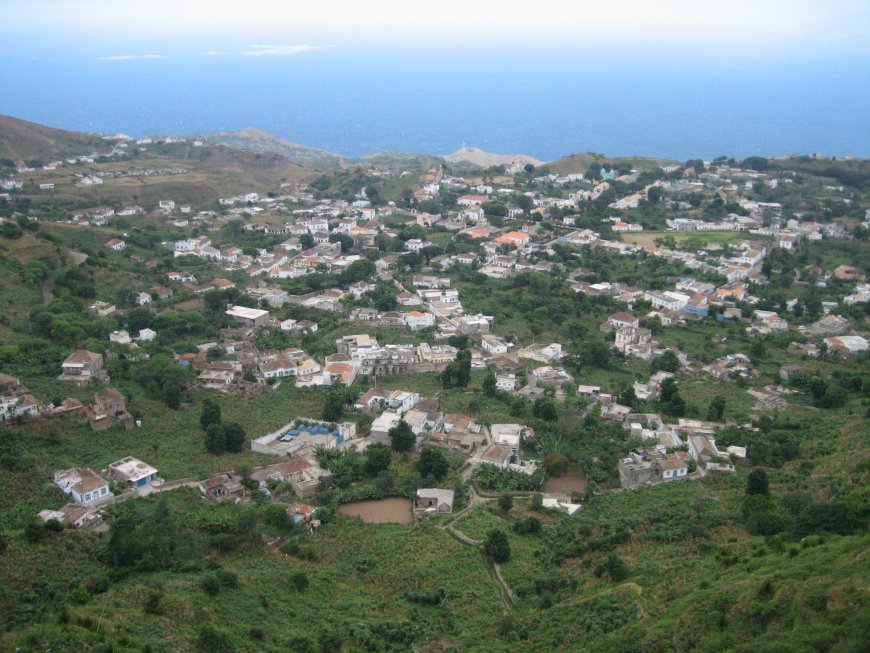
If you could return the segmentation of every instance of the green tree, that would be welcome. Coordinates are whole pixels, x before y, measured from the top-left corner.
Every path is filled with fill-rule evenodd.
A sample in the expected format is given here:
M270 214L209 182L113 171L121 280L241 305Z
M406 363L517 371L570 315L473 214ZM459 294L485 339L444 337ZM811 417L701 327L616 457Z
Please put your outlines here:
M538 397L533 404L533 416L539 419L547 421L553 421L557 419L558 415L556 406L554 400L549 397Z
M388 436L390 439L393 450L401 452L404 451L409 451L413 449L416 443L416 437L411 428L403 419L399 423L388 431Z
M344 411L346 395L343 389L336 387L328 392L321 414L321 418L326 421L334 422L340 418Z
M498 498L497 502L498 506L502 511L506 513L510 511L513 507L513 500L510 494L503 494Z
M375 443L366 448L365 453L366 459L364 465L364 470L367 476L374 477L378 476L381 472L388 469L391 463L392 455L390 447L379 443Z
M707 417L708 420L717 422L722 420L726 407L726 401L723 395L717 395L713 397L708 408Z
M329 236L329 241L332 243L340 243L342 253L347 253L353 248L354 244L353 238L347 234L339 232L332 232Z
M224 443L225 451L235 453L241 452L244 448L246 440L246 433L243 427L238 422L231 422L224 425Z
M497 380L495 375L491 372L486 375L483 381L482 387L485 394L490 397L495 396L497 388Z
M769 496L769 485L767 473L763 468L757 467L751 470L747 478L746 495L758 495Z
M659 402L662 412L667 415L675 417L679 417L685 414L686 405L684 400L679 394L676 381L671 377L662 381L660 393Z
M431 447L425 447L421 452L420 457L417 463L417 469L423 477L432 477L439 481L446 475L449 470L449 462L443 452L438 449Z
M200 424L202 429L205 430L212 424L221 424L221 410L219 405L211 398L206 398L203 402L203 404L200 416Z
M374 278L376 274L376 269L374 264L370 261L366 259L360 259L352 263L343 271L339 274L339 280L341 284L346 284L353 283Z
M534 200L527 195L523 194L515 194L513 197L515 204L525 212L528 213L534 208Z
M483 552L495 562L500 564L508 562L511 558L511 552L510 543L506 534L502 530L494 529L488 533L483 545Z
M226 449L227 444L226 440L225 427L219 423L211 423L205 430L205 447L208 452L214 454L222 454Z
M672 373L676 373L680 367L679 359L673 351L669 349L651 362L651 368L653 372L660 371L664 371Z

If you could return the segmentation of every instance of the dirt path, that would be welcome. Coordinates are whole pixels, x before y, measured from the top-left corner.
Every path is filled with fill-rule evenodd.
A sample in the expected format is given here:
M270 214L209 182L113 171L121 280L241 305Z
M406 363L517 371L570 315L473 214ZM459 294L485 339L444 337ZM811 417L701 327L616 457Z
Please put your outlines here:
M47 305L52 301L54 297L53 292L54 283L54 279L48 276L44 281L42 287L42 298L43 304Z

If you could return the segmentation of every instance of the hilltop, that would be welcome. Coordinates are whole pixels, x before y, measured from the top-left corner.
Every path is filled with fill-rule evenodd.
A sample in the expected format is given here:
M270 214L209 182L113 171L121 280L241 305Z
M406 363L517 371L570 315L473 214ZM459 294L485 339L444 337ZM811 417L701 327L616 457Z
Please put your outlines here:
M256 128L245 128L240 130L215 134L208 138L211 142L228 146L238 149L256 152L266 152L280 154L292 162L319 170L329 171L341 168L348 164L348 158L319 149L305 146L283 139Z
M586 171L591 164L598 163L605 167L618 167L622 164L626 164L637 170L648 171L676 162L664 159L644 157L609 157L603 154L590 152L585 152L568 155L546 164L553 172L561 173L582 172Z
M23 160L28 161L36 159L61 158L70 155L79 155L86 151L108 151L107 142L99 135L58 129L26 121L6 115L0 115L0 159Z
M460 163L464 162L486 168L501 165L507 165L512 163L531 164L538 167L544 163L530 155L518 154L507 155L490 153L474 147L464 147L451 154L442 157L449 163Z
M206 142L195 145L193 140L185 138L135 140L103 137L99 135L56 129L2 115L0 119L0 157L11 167L13 161L26 161L35 171L25 173L28 181L46 175L41 166L53 160L74 157L81 158L79 174L102 176L105 182L100 188L99 196L107 202L152 204L169 195L183 202L199 202L217 197L226 192L257 191L270 190L284 183L294 184L312 177L317 172L312 168L299 164L276 152L266 151L259 152ZM52 178L59 183L54 199L78 202L93 202L94 189L77 187L72 173L62 173ZM137 170L173 170L172 174L128 174Z

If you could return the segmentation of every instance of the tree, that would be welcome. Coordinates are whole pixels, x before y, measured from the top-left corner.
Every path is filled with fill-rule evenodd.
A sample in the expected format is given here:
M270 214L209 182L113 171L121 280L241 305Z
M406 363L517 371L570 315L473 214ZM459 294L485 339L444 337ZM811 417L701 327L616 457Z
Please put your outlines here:
M393 450L401 452L404 451L409 451L413 449L416 443L416 437L411 428L403 419L399 423L388 431L388 436L390 439Z
M366 458L364 466L365 474L371 477L376 477L383 471L388 469L391 463L392 456L391 449L387 445L376 443L366 448L365 452Z
M603 369L608 367L611 359L611 350L604 341L598 338L590 338L581 343L577 357L578 361L581 365Z
M664 191L662 187L658 186L653 186L648 189L647 194L647 201L651 204L655 204L661 201L664 195Z
M486 395L491 397L496 395L497 387L497 380L495 375L491 372L486 375L483 381L483 390Z
M595 572L598 577L608 574L614 582L618 582L628 577L630 573L628 568L624 561L615 553L611 552L605 560L597 567Z
M471 353L466 350L458 351L455 361L446 366L441 375L442 384L444 388L462 387L466 387L470 379L471 365Z
M345 392L340 388L334 388L327 395L324 406L321 412L321 419L332 422L338 420L344 412L345 400Z
M498 506L502 511L506 513L510 511L513 507L513 501L511 495L507 494L503 494L498 498L497 502Z
M318 649L319 653L340 653L342 648L343 640L340 634L334 630L322 630L318 636Z
M329 236L329 243L341 243L341 253L347 253L353 248L354 244L353 238L347 234L339 232L332 232Z
M224 445L225 451L236 453L241 452L244 448L246 437L246 433L243 427L235 421L224 425Z
M205 430L212 424L221 424L221 410L219 405L211 398L206 398L203 402L203 404L200 416L200 424L202 429Z
M205 430L205 443L206 449L209 453L216 454L223 453L226 449L226 440L225 429L223 425L219 423L214 423L209 425Z
M360 259L350 264L345 270L340 273L339 278L340 283L347 284L372 279L376 274L376 269L374 264L370 261L366 259Z
M531 211L534 207L534 200L527 195L523 194L514 194L514 201L517 206L527 213Z
M511 553L510 544L506 534L502 530L494 529L489 532L483 545L483 552L495 562L500 564L508 562L511 557Z
M432 447L425 447L421 452L420 457L417 463L417 469L423 477L432 477L437 480L441 480L446 475L449 470L449 462L443 452Z
M557 419L558 415L555 403L553 399L549 397L538 397L533 404L533 417L547 421L554 421Z
M675 353L670 349L665 351L662 355L654 359L651 364L651 368L653 372L660 371L664 371L672 373L676 373L679 369L680 365L679 360Z
M762 468L757 467L751 470L747 478L746 495L758 495L769 496L769 484L766 471Z
M708 408L707 419L711 421L721 421L723 417L726 407L726 401L723 395L715 395Z
M686 405L684 400L679 394L676 382L673 378L669 378L662 381L659 401L662 412L669 416L678 417L685 414Z

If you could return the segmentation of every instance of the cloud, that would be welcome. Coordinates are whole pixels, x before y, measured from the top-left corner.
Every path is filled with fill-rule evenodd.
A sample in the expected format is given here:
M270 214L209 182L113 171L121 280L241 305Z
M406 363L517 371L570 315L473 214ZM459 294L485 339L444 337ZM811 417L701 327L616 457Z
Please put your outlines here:
M98 57L99 60L108 61L144 60L145 59L158 59L167 58L163 55L153 54L142 54L140 55L128 54L117 55Z
M212 50L204 53L205 55L210 56L221 56L226 54L226 51Z
M253 49L240 53L246 56L287 56L325 49L332 46L321 46L303 45L253 45L249 47Z

